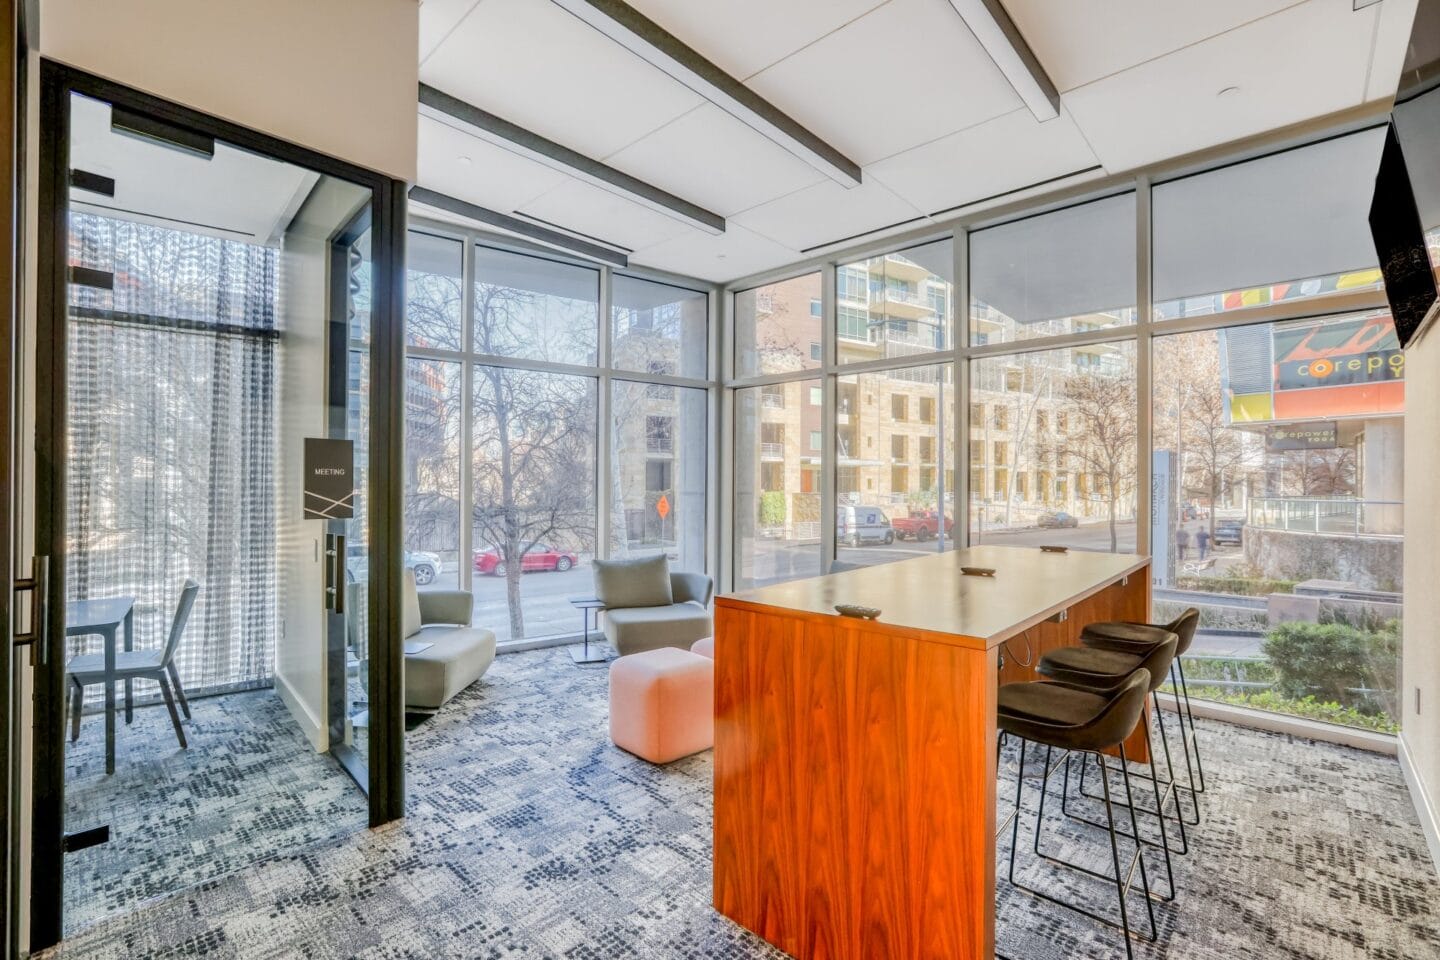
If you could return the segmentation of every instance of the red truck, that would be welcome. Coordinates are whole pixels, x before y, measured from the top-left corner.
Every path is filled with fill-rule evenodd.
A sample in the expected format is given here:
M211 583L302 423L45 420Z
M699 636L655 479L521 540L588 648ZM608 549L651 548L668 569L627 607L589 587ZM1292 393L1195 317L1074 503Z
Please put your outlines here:
M907 517L896 517L892 519L892 527L897 538L902 539L907 538L922 542L935 538L939 530L938 516L936 511L912 511ZM947 515L944 519L946 536L951 536L954 521Z

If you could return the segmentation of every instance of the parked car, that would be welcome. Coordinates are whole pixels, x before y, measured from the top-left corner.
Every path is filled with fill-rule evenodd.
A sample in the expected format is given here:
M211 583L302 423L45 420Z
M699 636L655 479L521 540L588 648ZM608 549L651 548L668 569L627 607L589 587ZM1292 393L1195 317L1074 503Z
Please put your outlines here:
M913 511L906 517L898 517L891 520L896 537L902 539L908 538L923 542L936 538L939 531L938 512L931 510L925 511ZM953 519L947 515L944 519L944 529L947 536L951 534L953 527Z
M417 586L424 586L432 583L443 570L443 563L437 554L421 551L406 551L404 555L404 568L414 570ZM348 582L355 582L367 576L369 551L366 546L359 544L352 544L347 551L346 573Z
M865 543L893 543L896 533L889 518L881 508L869 506L843 506L837 508L837 542L855 547Z
M1227 544L1238 546L1242 545L1244 521L1231 519L1218 521L1215 527L1212 543L1216 546Z
M1073 528L1078 527L1079 521L1077 517L1064 511L1050 511L1040 515L1037 521L1037 526L1041 528Z
M521 572L550 571L564 572L569 570L579 562L578 555L562 550L552 544L536 543L524 553L521 563ZM474 556L474 568L478 573L502 577L506 575L508 567L506 561L501 558L498 548L491 547L483 551L477 551Z

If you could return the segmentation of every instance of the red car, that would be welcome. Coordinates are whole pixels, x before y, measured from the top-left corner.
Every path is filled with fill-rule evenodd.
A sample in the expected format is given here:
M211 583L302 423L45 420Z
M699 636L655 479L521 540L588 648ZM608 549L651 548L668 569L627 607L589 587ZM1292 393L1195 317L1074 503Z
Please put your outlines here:
M578 555L559 550L551 544L537 543L525 553L521 565L521 572L546 571L567 571L578 563ZM482 552L476 552L474 556L474 569L479 573L502 577L506 575L507 565L496 548L492 547Z

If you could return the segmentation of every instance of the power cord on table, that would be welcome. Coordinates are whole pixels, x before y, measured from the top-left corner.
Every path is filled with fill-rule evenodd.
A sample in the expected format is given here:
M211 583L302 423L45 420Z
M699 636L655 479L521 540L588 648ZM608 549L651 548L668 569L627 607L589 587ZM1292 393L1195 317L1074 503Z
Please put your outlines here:
M1015 657L1010 647L1011 638L1003 642L1001 654L997 659L999 668L1003 668L1005 664L1005 656L1008 651L1014 660L1023 667L1031 667L1034 663L1035 648L1029 636L1030 632L1027 628L1021 635L1025 642L1027 652L1025 658Z

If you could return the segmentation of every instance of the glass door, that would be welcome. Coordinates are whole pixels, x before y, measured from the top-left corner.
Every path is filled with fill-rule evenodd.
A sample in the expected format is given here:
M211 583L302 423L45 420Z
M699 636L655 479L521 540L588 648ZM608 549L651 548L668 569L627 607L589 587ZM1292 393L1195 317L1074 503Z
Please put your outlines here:
M397 490L373 484L372 450L399 458L388 411L398 388L398 343L394 291L381 264L396 264L393 183L358 171L326 172L326 160L48 64L43 105L56 137L45 146L42 200L41 276L53 284L40 309L41 453L36 537L52 554L52 620L36 685L34 949L149 900L393 817L400 811L399 633L376 625L398 619Z

